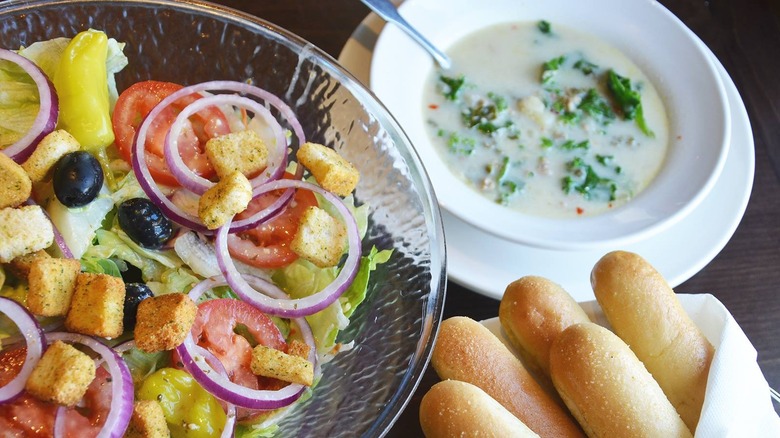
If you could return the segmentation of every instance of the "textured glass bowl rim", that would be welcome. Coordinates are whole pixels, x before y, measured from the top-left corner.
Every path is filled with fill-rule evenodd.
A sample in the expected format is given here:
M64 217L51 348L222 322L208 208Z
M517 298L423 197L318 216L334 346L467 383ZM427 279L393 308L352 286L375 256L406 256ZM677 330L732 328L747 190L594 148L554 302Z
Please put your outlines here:
M431 293L422 309L428 317L422 319L422 332L416 350L399 386L379 413L369 429L365 431L365 436L384 436L400 416L416 390L427 368L443 314L447 283L445 238L441 214L430 179L419 156L399 124L377 97L363 85L331 56L306 40L285 29L253 15L222 5L200 0L23 0L0 0L0 16L11 13L18 13L28 10L37 11L37 7L108 3L113 6L124 4L160 6L208 14L222 20L229 21L246 29L263 28L278 35L286 42L300 49L304 47L311 53L315 54L316 61L355 96L377 119L380 124L394 140L395 144L405 147L405 157L412 176L416 170L419 176L419 192L429 198L420 200L431 217L425 222L433 224L431 239Z

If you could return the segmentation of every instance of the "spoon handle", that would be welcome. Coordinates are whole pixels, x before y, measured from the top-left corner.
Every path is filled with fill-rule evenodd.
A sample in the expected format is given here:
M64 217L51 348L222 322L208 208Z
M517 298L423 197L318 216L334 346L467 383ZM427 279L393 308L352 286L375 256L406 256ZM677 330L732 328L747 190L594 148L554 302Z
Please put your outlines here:
M411 37L428 51L437 63L444 69L448 69L451 64L450 59L442 52L431 43L402 17L395 6L388 0L360 0L367 6L387 22L392 23L398 26Z

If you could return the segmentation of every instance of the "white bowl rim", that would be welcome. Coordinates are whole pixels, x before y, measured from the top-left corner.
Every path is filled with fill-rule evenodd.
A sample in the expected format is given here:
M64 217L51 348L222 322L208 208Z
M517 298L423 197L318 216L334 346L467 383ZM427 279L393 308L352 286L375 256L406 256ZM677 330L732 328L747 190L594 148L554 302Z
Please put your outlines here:
M664 166L649 187L626 205L597 216L568 219L555 219L526 215L491 202L456 178L430 143L423 121L421 92L424 81L434 65L429 55L394 25L385 26L378 39L373 53L370 74L371 88L399 121L421 158L432 182L441 207L470 224L505 239L527 245L552 249L571 250L624 245L648 238L666 229L690 213L710 191L723 168L728 151L730 134L730 111L724 86L712 59L696 41L695 36L676 16L654 0L589 0L581 2L562 0L533 1L529 0L407 0L399 7L402 15L436 45L444 50L467 34L490 25L504 22L545 20L595 35L623 52L650 78L664 101L669 118L669 149ZM671 82L670 70L676 79Z

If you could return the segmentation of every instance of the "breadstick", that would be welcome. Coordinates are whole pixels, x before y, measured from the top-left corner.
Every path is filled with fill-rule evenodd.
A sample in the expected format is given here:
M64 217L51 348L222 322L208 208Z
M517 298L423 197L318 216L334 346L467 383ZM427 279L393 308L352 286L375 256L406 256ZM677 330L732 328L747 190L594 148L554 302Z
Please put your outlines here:
M617 250L606 255L595 265L591 275L591 281L596 298L615 333L627 343L657 381L690 430L695 431L700 415L704 399L709 369L714 352L713 347L683 309L677 297L661 274L639 255Z
M540 438L532 430L481 389L469 383L453 380L445 380L434 385L423 397L420 406L419 414L420 422L424 435L428 438L446 438L458 436L468 437L525 438Z
M558 392L589 437L654 438L692 437L690 432L657 383L629 347L617 336L607 329L594 323L580 323L569 327L558 336L552 347L550 354L551 377Z
M549 352L553 341L565 328L576 323L590 321L587 315L577 302L560 286L552 281L542 277L527 276L514 281L506 289L499 306L499 320L504 331L527 365L531 365L549 377Z
M532 377L510 350L492 333L481 324L467 317L452 317L442 322L432 355L432 366L442 380L451 379L470 383L480 388L501 404L541 437L579 437L583 436L579 427L563 407L555 402Z

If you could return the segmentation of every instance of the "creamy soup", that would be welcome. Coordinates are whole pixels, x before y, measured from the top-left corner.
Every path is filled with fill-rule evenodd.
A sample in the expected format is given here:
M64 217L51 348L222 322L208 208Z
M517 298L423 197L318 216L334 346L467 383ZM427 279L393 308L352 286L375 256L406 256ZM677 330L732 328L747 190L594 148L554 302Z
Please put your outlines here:
M525 213L550 217L573 217L599 214L628 202L647 186L662 166L668 143L668 124L663 102L651 83L638 67L620 52L595 37L543 21L495 25L472 34L452 46L448 52L453 62L451 69L434 71L427 80L423 108L430 135L448 167L470 186L492 200Z

